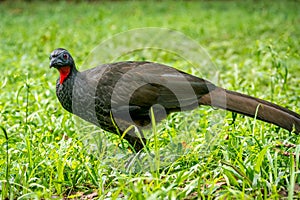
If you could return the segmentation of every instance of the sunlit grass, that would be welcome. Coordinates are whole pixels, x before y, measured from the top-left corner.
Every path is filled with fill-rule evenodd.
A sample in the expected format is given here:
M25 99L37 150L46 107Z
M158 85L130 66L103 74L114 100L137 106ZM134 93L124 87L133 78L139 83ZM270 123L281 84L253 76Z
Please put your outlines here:
M189 2L121 2L87 3L49 2L13 3L7 1L0 4L0 70L0 124L0 186L1 198L60 198L64 197L79 198L88 195L101 198L154 199L197 199L233 198L240 199L279 199L283 197L299 198L299 137L269 124L238 115L233 124L233 117L231 113L203 107L190 112L175 113L146 133L154 135L148 145L149 151L136 155L121 146L119 138L77 118L63 110L55 95L55 83L58 73L49 69L48 57L50 52L57 47L67 48L72 54L80 68L91 50L104 40L117 33L135 28L150 27L163 27L178 30L199 43L207 50L216 66L217 85L275 102L300 114L299 47L300 43L299 6L296 2L254 2ZM187 72L197 72L187 62L171 54L154 50L124 55L118 59L147 60L166 63Z

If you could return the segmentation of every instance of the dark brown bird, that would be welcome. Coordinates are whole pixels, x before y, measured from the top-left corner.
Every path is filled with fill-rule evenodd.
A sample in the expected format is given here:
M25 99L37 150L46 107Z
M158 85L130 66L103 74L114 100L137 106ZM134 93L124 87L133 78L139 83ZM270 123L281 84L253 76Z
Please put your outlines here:
M121 62L103 65L81 72L77 70L73 59L69 52L62 48L58 48L51 53L50 58L50 67L58 69L60 76L56 84L56 94L62 106L68 111L98 126L107 131L117 134L122 135L127 128L134 124L138 129L145 127L151 123L151 118L149 114L149 109L153 106L156 119L158 121L164 118L170 113L180 111L193 109L201 105L207 105L216 107L252 117L274 124L289 131L293 131L298 134L300 131L300 115L287 109L272 103L253 97L221 88L216 86L210 82L162 64L147 62ZM124 138L138 151L143 148L143 142L145 145L146 141L141 132L140 138L132 128L126 133Z

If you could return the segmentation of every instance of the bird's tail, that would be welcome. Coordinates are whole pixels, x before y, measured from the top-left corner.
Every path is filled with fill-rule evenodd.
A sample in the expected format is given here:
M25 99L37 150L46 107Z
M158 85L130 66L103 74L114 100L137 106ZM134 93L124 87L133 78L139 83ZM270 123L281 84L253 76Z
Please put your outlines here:
M216 88L207 94L203 96L199 99L199 104L204 105L208 105L219 108L242 114L252 117L255 117L260 120L274 124L289 131L293 131L298 134L300 133L300 115L292 111L267 101L256 98L236 92L231 91L220 88Z

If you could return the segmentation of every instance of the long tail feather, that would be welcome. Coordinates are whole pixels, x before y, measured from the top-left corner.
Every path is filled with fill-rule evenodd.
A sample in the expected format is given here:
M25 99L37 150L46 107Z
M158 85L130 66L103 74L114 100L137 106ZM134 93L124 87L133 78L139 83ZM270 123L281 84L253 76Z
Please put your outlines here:
M238 113L246 115L252 117L257 117L257 119L274 124L289 131L293 131L298 134L300 133L300 115L292 111L270 102L256 98L236 92L231 91L220 88L217 88L203 96L199 100L200 105L208 105L216 107Z

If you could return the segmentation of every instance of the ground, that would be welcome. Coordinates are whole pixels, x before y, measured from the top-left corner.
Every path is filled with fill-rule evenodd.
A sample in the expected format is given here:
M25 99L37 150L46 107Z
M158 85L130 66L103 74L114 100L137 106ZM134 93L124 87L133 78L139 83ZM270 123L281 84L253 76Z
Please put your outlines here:
M0 81L1 94L0 99L0 145L0 186L1 198L58 199L66 198L135 199L262 199L299 198L299 155L300 151L299 136L269 124L245 117L207 107L202 107L193 111L173 115L148 131L152 138L148 146L150 151L135 155L117 137L81 120L66 112L59 103L55 94L55 84L58 74L56 70L49 68L49 55L52 50L59 47L67 48L72 54L80 70L90 68L91 51L107 40L109 45L109 54L98 55L96 61L100 63L125 60L147 60L163 63L212 81L219 86L268 100L300 113L300 80L299 75L300 52L300 4L295 1L227 1L223 2L205 1L146 1L123 1L87 2L57 1L41 2L37 1L23 2L0 2L0 64L1 68ZM169 44L172 50L184 50L180 53L169 51L168 47L121 52L117 48L120 44L129 47L137 40L127 40L120 42L118 34L134 29L152 27L169 29L183 35L184 39L172 41L167 37L157 38L155 33L142 44L155 46L158 41L162 45ZM188 41L203 48L199 53L200 58L191 56L196 50L184 45L183 41ZM205 59L211 60L209 67L195 62ZM105 48L95 52L107 52Z

